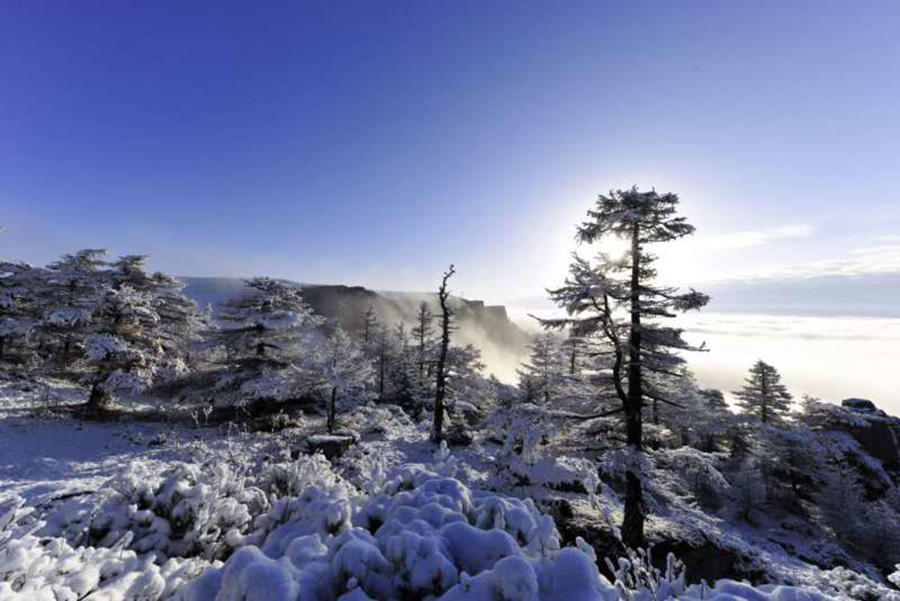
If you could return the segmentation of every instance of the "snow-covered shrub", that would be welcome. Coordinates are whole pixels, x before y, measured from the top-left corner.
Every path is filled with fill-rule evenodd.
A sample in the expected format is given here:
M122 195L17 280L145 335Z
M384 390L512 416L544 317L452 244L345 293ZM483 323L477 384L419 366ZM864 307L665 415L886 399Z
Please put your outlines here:
M724 580L714 587L685 585L682 565L671 556L664 572L651 567L648 554L637 553L618 563L615 586L599 574L593 549L579 539L575 548L563 548L552 517L541 515L531 501L475 493L459 481L413 464L401 466L377 495L356 499L340 498L346 490L310 486L297 497L283 499L283 508L295 508L276 529L261 529L256 542L237 551L225 564L208 569L200 578L184 586L176 598L180 601L303 601L359 601L417 599L440 601L655 601L670 598L722 601L826 601L824 596L790 587L756 587Z
M245 546L221 568L210 570L183 590L184 601L251 599L255 587L270 600L323 599L391 599L432 597L448 600L616 599L612 585L600 576L592 558L578 549L562 549L553 519L540 515L532 502L493 496L477 496L458 480L443 477L420 466L410 465L401 467L380 493L357 508L351 520L321 521L341 501L314 485L290 501L307 507L267 535L258 548Z
M615 576L615 586L620 598L626 601L651 601L676 598L685 592L685 567L672 553L668 553L665 572L653 566L650 552L644 549L639 549L635 551L628 549L628 558L619 558L616 566L609 558L605 558L609 569Z
M289 466L277 466L263 473L262 484L270 493L271 504L267 511L256 518L253 524L252 532L245 537L244 543L260 546L267 553L279 548L282 553L296 536L317 535L326 538L347 528L350 524L351 510L351 500L356 494L355 489L343 479L332 471L330 463L320 454L304 456ZM279 498L278 494L286 492L287 496Z
M811 587L832 599L851 599L887 601L900 601L900 591L894 590L859 573L843 567L839 566L830 570L812 571L802 580L801 584L806 587ZM893 581L895 585L900 585L900 582ZM892 581L892 576L888 576L888 580Z
M529 460L524 457L511 457L507 468L518 477L520 481L529 484L545 486L562 490L574 490L580 492L591 493L596 491L596 482L592 490L587 483L591 474L596 474L597 468L594 463L586 459L567 457L541 457Z
M417 425L400 406L391 404L377 405L370 403L356 407L352 413L348 413L342 417L343 424L345 428L365 436L380 436L389 440L413 437L418 431Z
M543 423L547 418L547 410L531 403L523 403L508 409L503 409L496 412L486 421L487 430L490 438L503 444L503 453L509 455L514 454L522 454L527 456L537 453L543 437Z
M109 548L73 547L63 538L46 538L37 536L33 533L44 525L39 521L27 522L30 511L22 509L22 499L13 499L0 505L0 599L7 601L73 601L86 598L99 601L154 601L171 596L187 581L198 576L208 563L200 559L170 560L161 565L155 565L153 554L141 556L125 548L131 536L124 537L117 545Z
M761 471L754 459L748 458L741 462L736 472L730 477L731 491L737 506L738 513L741 518L749 520L753 518L753 513L761 509L767 498L767 491L766 484Z
M347 497L350 493L350 486L333 471L331 464L320 452L313 455L300 455L295 461L267 464L263 469L258 480L259 487L268 494L277 498L300 495L302 491L311 486L317 486L329 490L341 487L340 496Z
M79 522L84 536L76 540L102 547L110 547L127 538L127 547L140 553L156 552L161 562L169 557L188 557L201 556L208 559L225 559L240 544L254 517L266 509L268 503L262 491L247 485L245 477L232 471L226 464L220 463L202 465L177 463L158 476L141 463L116 476L106 486L114 492L97 508L89 523Z
M667 469L676 473L683 479L688 488L695 497L702 498L712 497L716 498L727 491L730 487L729 483L719 470L716 464L722 459L719 454L703 452L691 447L685 446L675 449L661 450L653 453L657 468Z

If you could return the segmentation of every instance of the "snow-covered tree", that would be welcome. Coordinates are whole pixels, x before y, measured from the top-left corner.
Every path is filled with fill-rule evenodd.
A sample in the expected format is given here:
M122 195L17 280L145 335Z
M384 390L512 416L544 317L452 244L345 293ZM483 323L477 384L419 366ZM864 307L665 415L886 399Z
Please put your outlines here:
M360 345L353 341L342 328L337 327L331 335L323 342L317 371L320 378L319 387L326 388L328 397L327 426L328 432L333 432L336 425L338 401L362 396L368 384L373 380L374 372L371 365L365 356Z
M168 378L177 377L186 370L192 344L201 339L203 330L209 327L209 315L199 311L197 303L183 294L185 284L180 279L161 272L148 273L145 268L147 255L125 255L112 264L111 279L114 288L128 287L135 291L149 296L151 304L159 320L155 332L165 355L164 361Z
M376 333L380 326L380 324L377 313L373 307L369 306L364 316L364 319L361 331L361 337L364 347L368 347L376 335Z
M184 294L185 283L178 278L159 271L149 273L145 271L146 255L129 255L121 258L113 264L113 281L121 285L126 285L136 290L152 294L153 304L158 313L165 336L163 343L167 350L180 350L184 348L185 343L198 339L198 332L208 325L206 315L198 309L197 303Z
M649 374L677 375L676 369L685 362L677 351L696 350L683 340L681 329L662 325L657 319L674 317L676 313L700 308L708 302L707 296L693 290L683 292L656 284L655 256L647 252L646 245L677 240L694 232L694 228L676 213L679 197L672 193L642 192L635 188L599 196L594 207L588 211L588 220L578 227L576 239L587 244L614 238L627 242L628 250L623 258L613 257L600 253L595 264L575 254L564 286L550 291L551 299L567 311L569 317L543 321L546 328L570 328L577 336L598 335L604 337L611 350L612 382L624 413L627 444L634 453L643 453L643 408L648 398L670 403L648 378ZM626 544L636 547L643 545L645 512L643 498L643 486L638 473L633 470L626 472L626 501L622 534Z
M486 384L482 374L485 366L481 359L481 353L478 348L471 344L463 346L449 346L446 362L446 398L470 402L480 397Z
M775 368L759 359L750 369L750 376L745 379L746 383L741 390L732 392L738 399L738 405L743 412L753 416L764 424L780 424L790 409L792 398L786 387L781 382L781 376Z
M416 359L418 379L419 385L423 390L428 388L426 381L426 376L430 373L431 369L433 351L433 325L434 317L431 312L427 302L422 301L419 306L417 311L415 324L411 331L411 335L416 346Z
M287 399L297 390L291 385L299 380L294 376L300 359L313 355L315 340L314 330L323 323L323 319L315 315L297 287L276 280L262 277L245 280L248 294L225 302L218 317L220 327L209 332L210 342L225 349L225 356L218 363L222 375L217 385L217 389L231 393L238 405L252 399Z
M747 520L752 520L755 512L760 510L767 500L767 489L763 474L756 461L752 457L742 461L738 468L730 478L731 490L737 504L738 516Z
M139 292L128 286L107 288L94 313L90 325L90 331L85 340L85 357L95 373L91 378L91 392L88 404L91 408L100 409L107 407L112 400L112 395L119 390L137 391L150 384L156 367L164 358L159 317L152 303L152 296L146 292Z
M440 443L443 437L444 402L446 393L447 373L447 360L452 328L452 321L453 311L449 303L450 293L448 287L448 281L455 273L455 267L451 264L449 269L443 275L441 285L438 292L438 297L441 309L441 336L435 371L436 375L435 395L431 438L436 443Z
M106 250L86 249L65 256L47 267L48 276L39 300L43 317L35 327L39 354L53 358L59 367L67 367L82 356L86 336L91 326L92 317L109 285L107 264L104 258Z
M570 331L568 335L561 344L561 351L565 359L567 373L571 378L579 375L584 367L586 360L587 349L585 339L576 335Z
M46 270L23 263L0 261L0 361L7 360L9 351L13 345L23 346L32 330L41 319L42 307L40 300L46 288L47 282L47 274Z
M697 412L694 423L694 428L699 440L699 447L701 451L712 452L719 450L719 445L725 434L733 424L734 416L729 410L723 394L719 389L698 389L698 395Z
M390 367L389 371L390 389L390 395L393 401L403 406L409 407L414 403L419 394L416 352L410 345L409 335L404 324L401 322L396 324L392 334L390 354Z
M558 393L565 380L565 359L562 354L559 342L555 334L548 332L533 335L529 348L530 355L528 360L518 371L520 386L525 393L525 402L543 403L548 406Z

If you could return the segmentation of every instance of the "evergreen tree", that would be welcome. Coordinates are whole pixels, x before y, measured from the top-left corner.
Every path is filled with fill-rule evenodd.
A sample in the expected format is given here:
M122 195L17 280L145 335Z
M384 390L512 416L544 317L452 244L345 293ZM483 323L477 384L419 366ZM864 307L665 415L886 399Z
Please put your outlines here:
M226 301L218 318L221 327L208 333L210 342L225 349L225 356L218 362L222 375L217 385L218 389L231 392L239 405L250 399L287 399L298 392L296 383L305 380L296 376L298 365L305 366L305 360L313 354L315 341L311 332L323 323L323 319L315 315L298 288L269 278L252 278L244 282L250 293L240 298Z
M378 377L378 397L381 401L385 398L386 384L388 373L390 357L390 337L386 324L380 324L375 332L374 345L375 355Z
M203 331L209 327L209 314L199 312L196 302L184 295L183 291L185 284L180 279L161 272L148 273L145 268L147 255L127 255L112 264L111 279L114 288L126 287L149 296L151 304L159 319L156 331L165 354L165 361L170 377L179 375L187 369L187 363L192 343L200 340Z
M565 360L562 354L558 340L553 333L547 332L533 336L529 346L530 352L529 359L518 372L520 380L520 387L527 393L526 402L538 402L548 406L562 387L566 368L564 364Z
M91 379L91 391L88 404L91 409L105 409L111 404L114 392L124 390L136 392L150 384L157 364L164 358L159 317L152 304L152 297L149 293L137 291L128 286L108 288L93 315L90 334L86 337L86 349L85 356L94 373Z
M366 311L360 333L360 338L363 352L365 356L380 374L380 360L381 342L384 342L380 334L383 329L378 317L377 313L373 307L369 306ZM380 376L378 380L379 394L382 394L383 386Z
M656 319L674 317L676 312L699 308L706 304L708 297L693 290L686 293L653 284L657 274L653 264L657 258L646 250L646 245L672 241L694 233L694 229L683 217L675 216L679 198L673 193L640 192L636 187L599 196L595 205L588 213L588 220L578 227L577 239L587 244L611 237L626 240L629 250L621 260L600 253L596 265L574 254L568 277L563 287L550 291L551 299L566 310L569 318L544 321L545 326L560 329L568 327L578 336L599 334L605 338L612 351L612 382L624 413L627 445L636 455L643 453L643 407L647 398L668 402L646 377L649 373L677 375L676 369L685 361L676 353L681 350L694 350L683 340L681 330L661 325ZM626 471L626 500L622 535L627 546L638 547L643 544L645 513L641 475L636 467ZM644 464L638 455L631 464L637 466Z
M38 302L41 307L42 318L35 327L39 355L52 358L59 367L66 368L83 356L85 339L91 326L93 316L110 284L104 250L86 249L65 256L47 267L47 279Z
M447 353L446 364L446 381L445 390L447 399L471 401L478 398L482 395L485 382L482 376L482 372L485 366L481 359L481 353L478 348L471 344L463 346L450 346Z
M586 347L585 341L582 337L575 335L571 330L561 346L561 350L566 360L567 372L570 377L574 377L579 375L584 366L585 361Z
M763 424L780 424L790 408L792 397L786 387L782 384L780 375L774 367L759 360L750 368L750 376L745 379L746 384L741 390L732 392L738 399L738 405L743 412L756 418Z
M434 443L441 443L443 436L444 401L446 392L448 350L450 346L450 336L453 328L451 323L453 311L449 304L450 293L448 287L448 281L455 273L455 267L451 264L449 270L443 274L442 283L438 292L438 297L441 309L441 337L436 366L436 380L432 432L431 436Z
M698 393L699 397L699 409L695 426L699 441L699 449L706 452L714 452L719 450L719 442L723 435L734 421L733 415L729 410L723 394L720 390L712 389L699 389Z
M364 355L362 348L349 337L341 328L337 327L330 337L325 341L318 372L321 378L318 386L326 388L329 400L327 415L327 430L333 432L336 425L338 400L362 396L367 384L371 382L374 374L371 365Z
M26 351L26 343L30 334L41 318L42 306L40 300L45 293L47 282L47 271L24 263L0 261L0 361L6 361L14 345ZM26 352L21 358L22 363L26 361L30 353Z
M361 334L361 336L364 347L368 347L374 338L380 326L377 314L375 310L372 306L369 306L365 314Z
M412 337L416 345L416 349L417 353L416 357L417 371L419 386L423 391L427 388L426 382L426 378L430 373L430 368L432 364L431 352L433 331L433 322L434 318L426 301L422 301L419 306L416 316L416 322L411 332Z
M403 323L399 321L394 328L391 347L391 363L389 371L390 387L390 395L394 402L405 407L412 408L416 401L418 389L417 374L417 361L413 350L410 346L409 336Z

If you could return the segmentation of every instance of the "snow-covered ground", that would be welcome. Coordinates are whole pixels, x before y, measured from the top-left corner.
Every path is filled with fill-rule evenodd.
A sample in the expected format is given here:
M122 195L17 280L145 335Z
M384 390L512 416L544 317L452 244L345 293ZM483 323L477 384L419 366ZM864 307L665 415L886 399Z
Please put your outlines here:
M673 557L667 571L655 571L639 555L618 562L616 583L599 574L593 548L581 539L566 547L554 522L530 498L548 490L510 477L510 467L503 466L501 445L480 441L463 450L436 449L427 439L427 423L416 424L402 413L383 407L363 407L343 421L363 438L333 466L320 455L289 458L321 424L314 417L294 430L269 434L217 427L198 427L189 420L149 421L134 419L88 422L67 408L85 399L84 391L61 384L39 386L4 381L0 393L0 600L253 601L428 599L480 601L565 601L631 599L735 599L811 601L830 597L785 586L754 587L724 580L712 587L687 585ZM531 467L531 479L564 480L580 475L578 458L565 462L540 462ZM572 500L583 518L603 520L586 494L558 493Z

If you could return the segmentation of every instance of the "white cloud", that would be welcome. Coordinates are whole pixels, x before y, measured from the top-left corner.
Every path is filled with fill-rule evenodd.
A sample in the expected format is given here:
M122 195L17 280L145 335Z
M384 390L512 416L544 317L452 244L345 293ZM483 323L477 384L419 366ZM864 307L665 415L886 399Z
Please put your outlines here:
M851 250L842 258L773 267L750 271L728 278L727 281L802 279L836 276L843 277L900 273L900 244L883 244L875 246L864 247Z
M810 224L797 224L760 230L742 231L703 237L697 236L697 244L705 248L725 249L734 248L744 248L758 246L781 240L807 238L811 237L816 229Z

